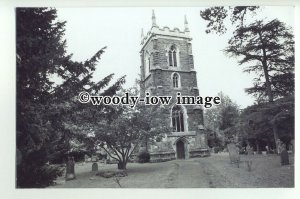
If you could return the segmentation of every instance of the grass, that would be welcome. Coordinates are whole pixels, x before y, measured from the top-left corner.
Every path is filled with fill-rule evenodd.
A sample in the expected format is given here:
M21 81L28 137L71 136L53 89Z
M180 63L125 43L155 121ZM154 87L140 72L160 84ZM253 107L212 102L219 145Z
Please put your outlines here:
M53 188L139 188L182 188L186 187L190 188L194 187L203 188L253 188L284 187L294 187L294 158L290 156L291 165L283 166L280 165L280 157L276 155L252 155L248 156L244 155L241 156L241 161L239 166L230 163L228 155L214 155L204 158L194 158L187 160L175 160L167 162L155 163L146 163L142 164L136 163L128 163L127 168L128 176L116 178L106 178L95 175L95 172L91 172L92 168L92 163L82 163L76 164L75 170L77 179L65 182L63 178L57 179L57 185L50 187ZM110 165L99 164L99 171L117 171L117 164ZM248 162L252 162L250 172Z

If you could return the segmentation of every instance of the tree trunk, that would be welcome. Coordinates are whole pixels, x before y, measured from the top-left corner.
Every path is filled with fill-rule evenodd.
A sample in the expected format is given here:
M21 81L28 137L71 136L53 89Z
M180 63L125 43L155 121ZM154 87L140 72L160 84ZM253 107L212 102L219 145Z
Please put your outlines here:
M122 170L126 170L126 168L127 162L125 161L119 161L118 164L118 169Z
M255 141L257 154L259 154L260 149L259 146L259 141L257 140Z
M267 142L267 146L268 148L267 153L270 153L271 147L270 141Z
M262 64L265 78L266 82L266 92L269 100L267 101L272 102L273 102L274 99L271 87L270 78L268 72L267 58L266 51L264 45L264 44L261 33L260 32L258 33L262 44L263 57Z
M145 145L146 149L146 152L148 152L148 138L147 136Z
M274 137L276 148L276 153L279 154L279 146L280 148L278 140L279 139L278 136L278 129L276 124L275 121L272 125Z
M266 81L266 89L267 95L269 100L267 101L272 102L274 101L273 93L272 93L270 80L267 67L267 63L265 62L263 65L264 73Z

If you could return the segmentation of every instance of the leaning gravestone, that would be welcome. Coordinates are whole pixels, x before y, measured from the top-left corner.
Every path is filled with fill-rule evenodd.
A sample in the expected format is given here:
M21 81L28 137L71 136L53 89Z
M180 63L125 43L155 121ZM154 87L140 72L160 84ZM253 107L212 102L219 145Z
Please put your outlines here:
M237 165L239 166L240 157L239 156L239 151L237 147L236 148L235 144L231 143L227 145L227 147L229 152L230 162L233 163L239 164Z
M92 172L97 171L98 171L98 165L95 161L92 165Z
M66 178L67 182L68 180L72 180L76 178L75 173L75 163L74 158L69 156L68 159L66 166Z
M287 151L284 147L284 150L283 148L280 155L281 159L281 163L282 167L284 165L289 165L289 156Z

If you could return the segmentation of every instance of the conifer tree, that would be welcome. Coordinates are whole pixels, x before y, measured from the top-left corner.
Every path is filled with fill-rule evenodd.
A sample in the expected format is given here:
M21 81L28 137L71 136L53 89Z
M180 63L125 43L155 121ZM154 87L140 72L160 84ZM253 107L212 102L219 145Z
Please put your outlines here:
M257 21L246 26L241 27L236 30L233 37L229 40L228 44L229 44L225 51L229 56L236 57L240 60L237 62L241 65L246 65L243 72L251 72L256 73L258 77L254 78L254 86L245 90L250 94L253 94L258 100L267 98L270 103L277 98L293 94L294 92L294 43L293 36L290 29L282 22L276 19L269 22Z
M213 33L221 35L227 32L228 27L225 26L226 20L230 17L231 24L236 28L243 27L246 16L253 15L255 15L259 8L258 6L239 6L229 7L217 6L215 7L211 7L200 11L200 15L202 19L208 22L207 26L206 33Z
M95 119L92 114L87 113L90 110L101 112L101 106L93 109L77 102L76 97L80 91L87 91L93 94L97 94L105 92L106 95L112 95L118 90L124 81L123 77L119 79L104 91L103 90L109 83L114 75L112 74L97 82L92 81L93 74L96 68L97 63L103 53L105 48L100 49L95 55L83 62L75 62L71 60L72 56L66 53L66 40L64 40L64 34L66 22L60 22L57 18L57 11L53 8L16 8L16 28L17 34L16 38L17 72L17 135L16 140L18 156L17 171L17 187L42 187L49 186L58 175L63 174L60 169L45 163L49 162L59 154L66 154L70 149L70 140L75 139L79 136L78 132L72 131L71 126L83 126L85 121L89 119Z

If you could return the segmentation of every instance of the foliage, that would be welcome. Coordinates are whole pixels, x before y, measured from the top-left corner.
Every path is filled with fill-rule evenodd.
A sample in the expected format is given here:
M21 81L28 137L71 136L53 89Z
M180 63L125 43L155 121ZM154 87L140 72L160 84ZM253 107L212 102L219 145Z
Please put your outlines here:
M49 185L57 175L61 174L58 170L52 169L45 164L61 155L69 152L73 149L70 141L75 139L80 135L78 131L74 131L70 126L81 125L85 122L79 118L83 115L88 113L84 106L76 101L76 97L80 91L87 91L91 93L99 93L103 88L107 86L114 75L110 75L98 82L93 82L91 79L96 68L96 65L105 48L100 49L94 56L83 62L75 62L71 60L72 55L67 55L65 49L67 41L63 39L65 29L64 29L66 22L61 22L57 20L57 16L56 9L50 8L16 8L16 26L17 34L16 41L17 63L17 147L23 159L17 167L17 187L36 187ZM125 79L121 78L104 92L110 94L118 90ZM32 171L43 172L33 174Z
M230 17L231 24L235 26L235 28L243 27L245 19L245 16L250 14L255 15L257 10L260 8L256 6L236 6L234 7L215 7L207 8L205 9L206 10L200 11L200 15L204 20L208 21L206 32L207 33L215 33L220 35L224 34L227 30L225 23L226 18Z
M255 15L260 7L248 6L241 7L216 7L208 8L200 12L200 16L208 22L206 33L215 33L220 35L224 34L229 26L226 21L230 17L234 31L233 36L228 43L229 44L225 51L229 56L237 58L240 65L244 65L244 72L253 73L257 74L255 79L254 77L253 87L245 89L247 93L252 95L256 98L258 105L254 105L244 111L240 121L234 126L226 129L222 132L236 132L238 136L243 137L256 143L258 149L259 139L269 143L273 134L273 144L278 136L278 132L293 132L293 115L286 116L286 112L281 112L277 106L280 101L287 99L294 95L294 78L294 37L291 29L277 19L266 22L262 20L244 23L250 18L245 16ZM274 115L278 114L281 118L282 114L287 119L280 125L274 123ZM255 125L249 129L248 122L253 120L245 120L248 114L255 119ZM287 140L292 139L290 134L280 138ZM254 114L247 112L251 109L256 113ZM290 106L287 110L292 110L294 106Z
M234 132L230 131L224 131L234 126L235 126L238 120L240 112L239 111L239 106L231 100L228 96L221 92L217 94L219 95L221 99L221 104L205 111L205 124L206 128L210 131L215 132L216 136L214 137L213 138L215 143L220 143L219 138L217 137L222 137L226 140L231 139L229 138L234 137Z
M54 180L63 173L63 168L59 167L61 166L57 166L46 164L42 164L47 161L47 151L44 149L42 149L37 151L28 154L28 155L23 157L22 164L18 166L17 172L18 182L18 186L23 185L20 187L24 188L41 187L46 187L53 184L53 180Z
M208 145L210 148L215 147L213 148L217 148L221 147L221 149L224 145L223 140L224 140L224 136L222 136L220 132L217 132L210 129L206 129L207 135L208 135L207 138Z
M294 96L289 96L277 100L272 103L263 103L255 105L250 106L243 110L240 119L240 123L243 130L244 131L240 131L241 136L244 140L248 140L252 139L266 142L267 143L275 143L275 140L279 138L287 143L292 139L294 139ZM277 131L273 130L277 129Z
M229 44L225 51L229 56L240 58L238 62L241 65L250 64L244 68L244 72L253 72L258 75L254 80L254 86L245 90L250 94L252 94L260 101L267 97L270 102L277 98L293 94L294 92L294 45L293 36L290 29L283 23L276 19L269 22L257 21L246 26L238 28L234 33L234 36L229 40L228 44Z
M224 50L228 55L240 58L239 64L250 64L243 70L246 72L253 72L257 74L257 77L255 78L253 87L246 89L246 92L255 96L258 102L271 101L278 98L294 94L294 45L293 36L290 29L283 23L275 19L267 23L260 20L250 24L245 22L258 11L261 7L251 6L238 6L234 7L211 7L200 11L200 16L206 21L208 21L206 33L224 34L227 30L228 25L226 22L229 18L235 31L234 30L234 35L229 42L229 46Z
M28 164L24 164L23 166L19 168L17 172L18 176L20 176L18 180L23 183L22 184L22 188L29 188L36 187L40 188L49 186L54 184L54 181L57 177L62 175L64 170L62 167L54 165L42 165Z
M117 160L123 167L123 169L126 169L126 165L132 153L143 143L147 140L160 140L163 135L167 132L171 132L167 125L161 122L161 120L156 116L164 111L164 108L159 106L148 106L140 104L137 104L133 109L128 106L114 106L114 111L104 120L99 121L92 129L95 135L95 137L86 138L91 141L90 142L94 143L94 147L99 146L104 149L111 158Z
M137 156L137 161L140 163L146 163L150 161L150 156L149 152L145 151L140 152Z

